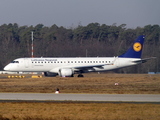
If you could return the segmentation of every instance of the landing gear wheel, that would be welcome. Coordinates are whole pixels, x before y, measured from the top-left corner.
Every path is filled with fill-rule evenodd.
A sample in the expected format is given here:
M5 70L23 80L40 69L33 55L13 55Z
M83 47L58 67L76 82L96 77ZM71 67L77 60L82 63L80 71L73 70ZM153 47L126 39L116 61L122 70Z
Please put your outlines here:
M85 77L81 74L80 74L76 77Z

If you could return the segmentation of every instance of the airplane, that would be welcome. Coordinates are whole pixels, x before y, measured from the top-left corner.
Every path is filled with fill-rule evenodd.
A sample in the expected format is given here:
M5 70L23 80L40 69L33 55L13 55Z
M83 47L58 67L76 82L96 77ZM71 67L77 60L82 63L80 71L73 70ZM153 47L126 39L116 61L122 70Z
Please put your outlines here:
M115 57L73 57L59 58L61 57L55 58L49 57L29 58L19 58L14 60L10 63L4 67L5 72L6 71L19 72L44 72L44 75L47 76L54 76L54 77L58 75L62 77L73 77L75 73L79 75L76 77L83 77L83 74L81 73L95 72L99 72L108 71L112 70L126 67L136 65L143 63L144 63L148 60L153 58L154 57L143 59L141 59L141 57L143 46L145 36L144 35L140 35L134 42L132 46L129 48L127 52L119 56Z

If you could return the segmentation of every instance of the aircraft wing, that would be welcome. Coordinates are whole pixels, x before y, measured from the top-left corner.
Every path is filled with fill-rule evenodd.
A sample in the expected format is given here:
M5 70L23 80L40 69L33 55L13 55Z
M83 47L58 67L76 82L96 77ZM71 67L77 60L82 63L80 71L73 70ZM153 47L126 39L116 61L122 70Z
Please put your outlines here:
M100 69L103 69L103 66L108 65L113 65L113 63L109 64L105 64L95 65L91 65L77 66L67 66L54 68L49 71L49 72L58 73L56 72L60 70L58 69L74 69L74 71L80 71L87 70L91 70L92 68L92 70L96 67Z
M95 67L101 67L107 64L103 64L101 65L94 65L82 66L77 66L72 68L79 69L89 69Z
M107 64L93 65L82 66L78 66L72 67L76 70L83 70L94 69L95 67L98 68L102 68L103 70L103 66L108 65L113 65L113 63L111 64Z
M148 61L146 60L155 59L157 57L152 57L150 58L146 58L138 60L133 61L133 62L138 63L139 62L144 63Z

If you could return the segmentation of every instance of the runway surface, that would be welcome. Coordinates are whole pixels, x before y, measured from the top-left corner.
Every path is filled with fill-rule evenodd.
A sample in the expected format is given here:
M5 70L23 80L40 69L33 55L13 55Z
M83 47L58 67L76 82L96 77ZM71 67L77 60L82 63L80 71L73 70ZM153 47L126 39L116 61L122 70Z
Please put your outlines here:
M0 93L0 101L16 100L17 101L24 100L29 101L27 100L34 101L85 101L102 102L146 102L155 102L160 103L160 95L158 94L150 95L152 94L65 94L59 93L61 94L49 93Z

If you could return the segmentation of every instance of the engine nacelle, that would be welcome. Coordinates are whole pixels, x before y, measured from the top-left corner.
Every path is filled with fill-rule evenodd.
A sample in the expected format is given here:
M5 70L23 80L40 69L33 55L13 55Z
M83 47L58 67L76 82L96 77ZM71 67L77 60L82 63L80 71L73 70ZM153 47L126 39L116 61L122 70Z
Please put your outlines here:
M74 70L67 68L69 69L65 68L64 69L60 69L59 71L59 75L63 77L73 77L74 72L72 71Z
M54 77L58 75L57 73L48 72L44 72L44 75L47 77Z

